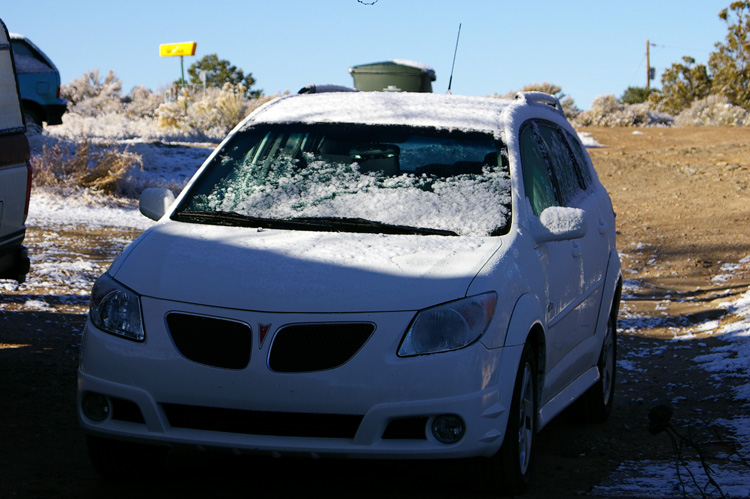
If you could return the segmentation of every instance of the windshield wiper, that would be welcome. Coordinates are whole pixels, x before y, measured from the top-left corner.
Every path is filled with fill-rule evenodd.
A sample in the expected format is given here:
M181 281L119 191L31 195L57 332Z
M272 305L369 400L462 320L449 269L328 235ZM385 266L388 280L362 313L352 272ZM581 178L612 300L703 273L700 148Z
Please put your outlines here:
M378 233L400 235L430 235L457 236L458 234L452 231L440 229L391 224L360 218L334 217L299 217L288 220L291 222L300 222L324 225L334 231L359 232Z
M235 212L215 211L203 211L185 210L174 214L171 219L178 221L227 226L252 227L273 229L348 232L379 233L401 235L429 235L458 236L454 231L389 224L360 218L330 217L302 217L287 219L266 218L240 214Z
M203 211L185 210L180 212L175 213L171 218L176 221L198 223L214 225L244 227L279 229L303 229L309 225L305 223L297 222L285 219L279 219L258 217L240 214L235 212L217 211ZM308 230L317 230L309 228Z

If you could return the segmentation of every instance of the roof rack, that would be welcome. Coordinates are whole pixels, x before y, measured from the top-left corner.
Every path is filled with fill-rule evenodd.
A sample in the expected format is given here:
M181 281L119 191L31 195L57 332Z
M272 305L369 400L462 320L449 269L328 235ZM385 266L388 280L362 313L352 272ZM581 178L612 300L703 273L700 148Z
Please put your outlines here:
M565 116L562 106L558 98L553 95L544 92L534 91L529 91L525 92L517 92L514 98L516 100L522 100L527 103L532 104L545 104L557 110L561 115Z
M298 92L299 94L314 93L344 92L358 92L359 90L355 88L341 85L331 84L309 84L302 88Z

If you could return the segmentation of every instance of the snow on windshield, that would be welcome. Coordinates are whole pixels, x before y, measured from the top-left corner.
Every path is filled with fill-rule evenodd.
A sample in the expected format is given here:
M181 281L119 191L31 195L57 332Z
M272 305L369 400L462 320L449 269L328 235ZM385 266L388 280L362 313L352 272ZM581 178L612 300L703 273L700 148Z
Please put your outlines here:
M228 146L192 190L185 207L190 210L228 212L269 219L318 218L359 218L387 224L452 231L460 235L484 236L500 233L506 228L510 218L510 180L496 142L489 136L461 138L412 135L400 137L347 131L346 136L328 133L283 129L269 132L261 131L251 132L252 138L243 137ZM360 140L363 136L369 137L365 144Z

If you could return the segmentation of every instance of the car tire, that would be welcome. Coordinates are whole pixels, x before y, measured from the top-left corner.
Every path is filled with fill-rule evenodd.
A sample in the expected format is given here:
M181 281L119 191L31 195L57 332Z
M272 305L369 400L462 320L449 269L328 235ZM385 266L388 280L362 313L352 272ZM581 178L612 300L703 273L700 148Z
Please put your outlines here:
M117 482L122 481L150 481L160 476L164 468L168 448L163 446L156 446L109 439L91 435L87 435L87 444L90 461L95 471L104 479Z
M600 423L605 421L609 416L612 410L614 398L616 371L616 319L610 316L608 321L604 340L597 365L600 375L599 380L580 397L571 407L574 418L579 421L590 423Z
M480 489L488 492L506 494L520 494L526 489L531 480L537 422L538 396L538 375L536 353L530 344L526 344L523 350L515 382L510 412L503 443L497 454L490 458L478 458L474 464L474 470Z

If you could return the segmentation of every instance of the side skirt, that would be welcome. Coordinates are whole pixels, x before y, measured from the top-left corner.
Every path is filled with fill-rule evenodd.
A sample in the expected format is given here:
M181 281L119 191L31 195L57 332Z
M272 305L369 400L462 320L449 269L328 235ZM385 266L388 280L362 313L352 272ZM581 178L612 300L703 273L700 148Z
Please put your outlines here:
M539 431L550 422L553 418L559 414L576 400L599 380L600 375L597 367L593 366L586 371L546 403L539 411L538 426Z

